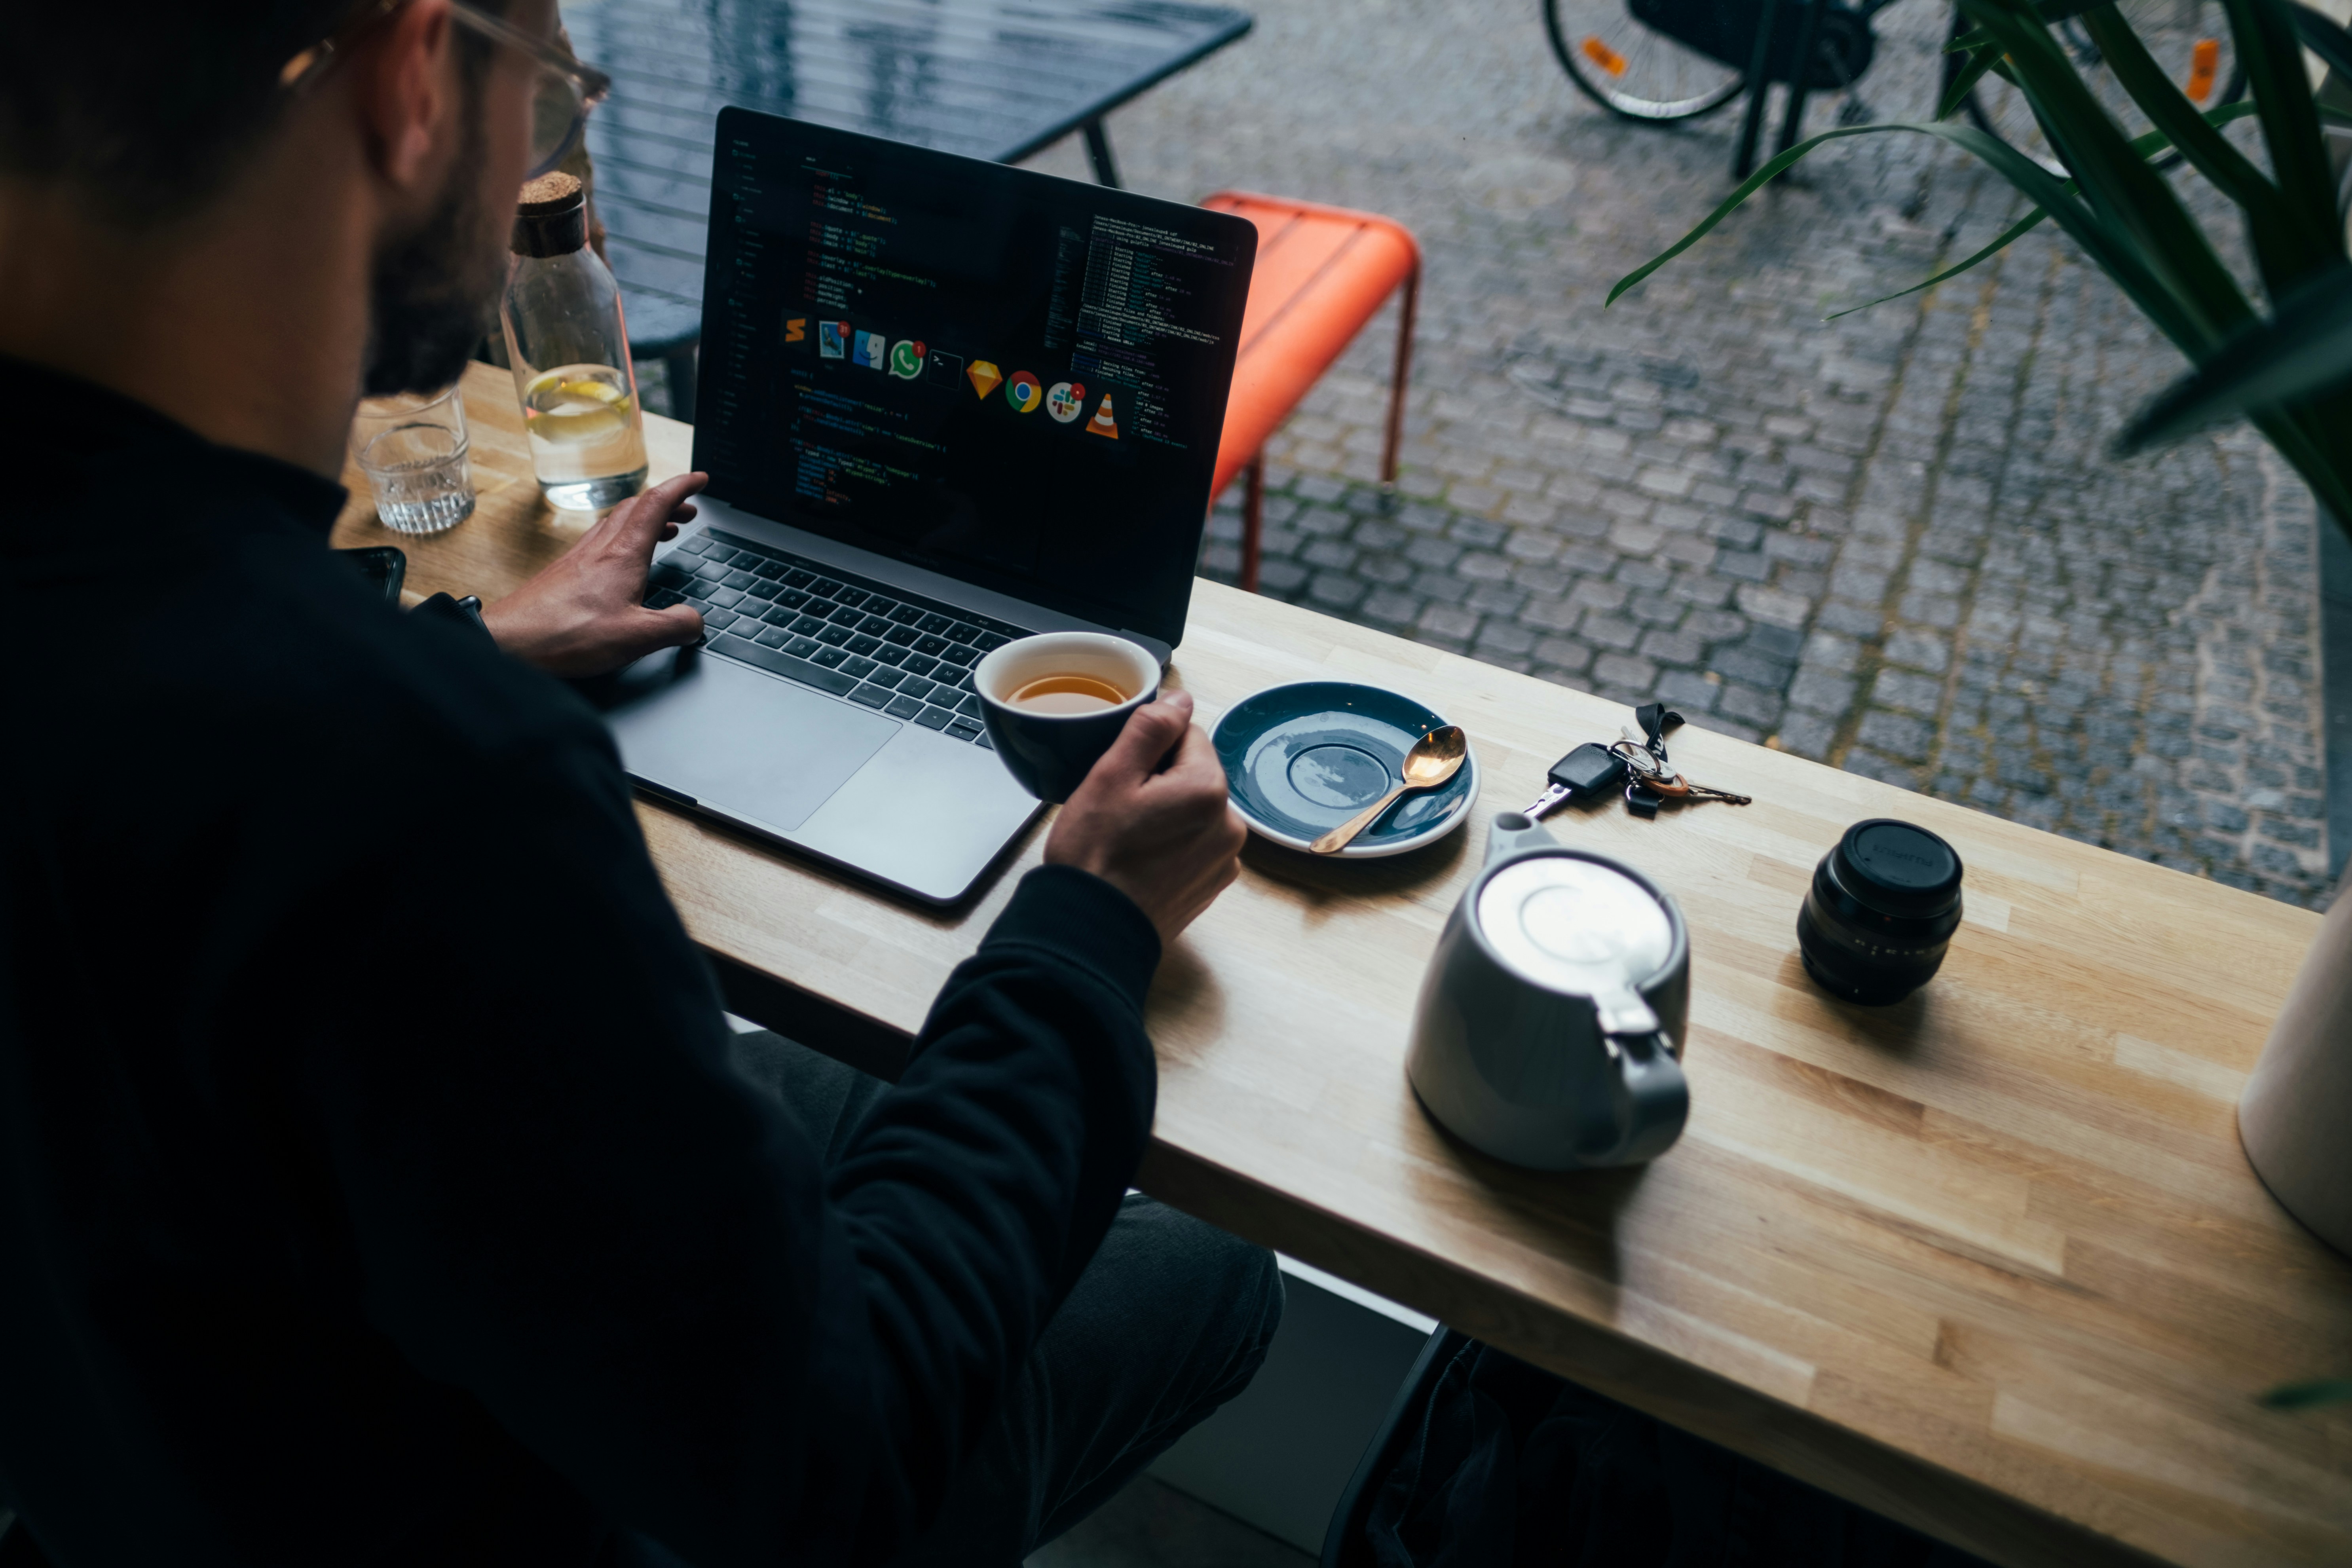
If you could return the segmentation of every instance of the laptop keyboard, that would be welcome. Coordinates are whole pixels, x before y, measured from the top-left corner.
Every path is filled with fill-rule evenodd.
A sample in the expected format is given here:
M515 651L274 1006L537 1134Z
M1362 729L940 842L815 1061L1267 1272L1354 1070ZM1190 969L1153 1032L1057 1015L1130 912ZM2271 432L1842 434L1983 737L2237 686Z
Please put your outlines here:
M707 649L990 750L971 670L983 654L1028 632L918 597L709 527L686 539L651 572L645 605L655 609L691 603L704 617Z

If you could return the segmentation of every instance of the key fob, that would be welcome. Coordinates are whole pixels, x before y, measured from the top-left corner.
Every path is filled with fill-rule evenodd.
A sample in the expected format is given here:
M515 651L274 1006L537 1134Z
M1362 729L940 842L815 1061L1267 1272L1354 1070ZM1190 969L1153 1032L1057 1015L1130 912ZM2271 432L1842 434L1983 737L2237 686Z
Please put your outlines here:
M1627 763L1614 752L1598 742L1582 743L1552 766L1548 775L1550 783L1568 790L1573 798L1582 798L1614 787L1627 776Z

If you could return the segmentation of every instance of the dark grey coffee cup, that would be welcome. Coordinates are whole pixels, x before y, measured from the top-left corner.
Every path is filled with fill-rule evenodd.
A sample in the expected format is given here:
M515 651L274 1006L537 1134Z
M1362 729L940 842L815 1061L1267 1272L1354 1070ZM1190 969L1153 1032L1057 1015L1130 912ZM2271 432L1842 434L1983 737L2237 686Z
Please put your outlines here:
M987 655L975 668L973 683L990 741L1017 783L1043 801L1062 805L1118 737L1134 710L1158 698L1161 674L1155 657L1137 643L1108 634L1065 632L1037 635L1008 643ZM1137 694L1118 707L1075 714L1043 713L1011 705L1010 695L1034 680L1055 674L1087 675Z

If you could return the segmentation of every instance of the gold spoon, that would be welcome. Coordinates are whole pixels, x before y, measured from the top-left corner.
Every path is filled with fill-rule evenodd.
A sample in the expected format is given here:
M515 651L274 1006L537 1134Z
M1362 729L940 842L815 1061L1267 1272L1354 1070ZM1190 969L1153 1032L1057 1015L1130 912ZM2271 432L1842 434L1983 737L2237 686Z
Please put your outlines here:
M1366 830L1398 797L1410 790L1433 788L1444 784L1458 771L1466 755L1466 736L1458 725L1444 725L1427 733L1415 743L1403 760L1403 780L1374 804L1347 822L1318 837L1309 847L1318 855L1336 854Z

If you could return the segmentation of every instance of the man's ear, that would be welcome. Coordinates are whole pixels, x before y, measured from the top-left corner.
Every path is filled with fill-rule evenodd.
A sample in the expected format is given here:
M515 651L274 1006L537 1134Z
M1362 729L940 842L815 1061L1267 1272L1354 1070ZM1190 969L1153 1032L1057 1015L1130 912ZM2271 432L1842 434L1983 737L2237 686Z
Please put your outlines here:
M439 170L447 154L436 149L453 130L457 94L448 0L413 0L395 11L373 37L362 42L349 63L353 102L361 117L371 164L379 177L399 190L411 191L437 187Z

